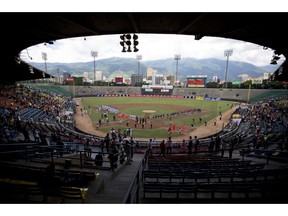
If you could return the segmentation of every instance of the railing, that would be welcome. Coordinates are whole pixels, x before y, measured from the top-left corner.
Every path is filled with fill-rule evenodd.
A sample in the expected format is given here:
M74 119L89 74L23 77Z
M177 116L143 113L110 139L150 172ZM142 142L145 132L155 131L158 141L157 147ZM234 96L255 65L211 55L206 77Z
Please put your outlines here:
M135 175L134 175L133 179L125 196L122 203L139 203L139 186L143 168L145 166L146 158L146 152L145 155L140 164Z
M46 146L48 145L40 145L37 143L19 143L15 144L0 144L0 158L5 160L10 159L10 160L15 159L26 159L26 161L33 161L37 162L38 161L42 162L63 164L67 163L71 163L71 161L79 161L79 163L74 163L71 165L80 167L81 169L84 167L104 169L111 169L110 162L109 160L103 160L103 166L99 167L94 165L95 159L86 157L86 154L88 154L88 150L79 150L75 148L65 148L54 145ZM65 162L58 162L54 159L59 159L57 158L61 158L65 159ZM102 151L89 151L89 154L95 153L97 154ZM70 155L64 155L71 152L76 152L73 157ZM115 163L119 164L119 159Z

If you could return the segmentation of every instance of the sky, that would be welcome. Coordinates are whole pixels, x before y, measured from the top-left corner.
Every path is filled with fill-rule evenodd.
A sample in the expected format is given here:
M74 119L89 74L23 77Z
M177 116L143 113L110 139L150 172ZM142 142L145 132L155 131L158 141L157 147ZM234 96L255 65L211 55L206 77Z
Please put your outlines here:
M173 58L177 54L181 55L181 58L186 58L190 57L198 59L213 58L225 60L228 58L224 54L225 50L233 49L233 53L229 58L230 61L240 61L250 63L259 66L269 65L275 50L270 49L264 50L262 46L255 44L236 40L213 37L204 37L200 40L195 40L193 35L144 34L137 34L139 43L137 47L140 51L136 52L122 52L122 47L120 44L120 35L111 35L83 37L64 39L56 41L52 45L43 43L23 50L20 56L24 60L32 62L45 62L42 58L42 52L47 53L47 62L58 62L62 63L83 62L93 61L94 59L91 55L91 51L99 53L95 60L103 59L113 57L136 58L137 55L141 55L143 61L169 58ZM284 59L284 56L277 62L279 66Z

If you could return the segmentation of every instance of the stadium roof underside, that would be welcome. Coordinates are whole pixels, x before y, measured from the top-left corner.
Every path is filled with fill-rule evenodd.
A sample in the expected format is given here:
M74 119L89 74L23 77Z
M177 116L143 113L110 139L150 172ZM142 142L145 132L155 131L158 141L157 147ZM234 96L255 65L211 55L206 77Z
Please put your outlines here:
M103 12L87 13L73 12L53 13L26 13L0 13L2 50L1 55L1 81L17 81L43 78L43 71L35 70L34 75L30 71L29 65L20 63L17 58L19 53L28 47L38 44L55 40L74 37L100 35L131 33L147 33L195 35L199 38L207 36L227 38L250 42L263 46L263 49L269 48L283 55L287 58L288 54L288 33L285 24L288 19L288 13L257 12L253 13L231 13L225 12L204 13L200 12L180 13L131 12L127 13L120 12L116 13ZM274 74L274 80L280 80L287 81L288 71L287 63L283 62L281 73L277 70ZM44 73L46 78L51 75Z

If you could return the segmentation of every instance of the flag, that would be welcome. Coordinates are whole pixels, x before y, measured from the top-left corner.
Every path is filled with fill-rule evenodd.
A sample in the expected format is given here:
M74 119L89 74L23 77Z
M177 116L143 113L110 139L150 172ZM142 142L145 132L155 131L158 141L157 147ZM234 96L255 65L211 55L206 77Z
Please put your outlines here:
M118 116L118 118L128 118L128 115L127 115L123 113L119 113Z
M180 132L183 133L186 127L186 125L182 125L180 129Z
M174 132L176 128L176 125L175 122L171 129L172 131L173 132Z

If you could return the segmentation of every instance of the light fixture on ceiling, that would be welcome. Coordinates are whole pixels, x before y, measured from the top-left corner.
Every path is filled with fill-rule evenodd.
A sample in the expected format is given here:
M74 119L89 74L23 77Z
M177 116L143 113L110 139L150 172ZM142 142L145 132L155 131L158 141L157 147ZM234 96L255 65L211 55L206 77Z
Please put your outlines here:
M122 48L122 52L126 52L126 47L125 38L125 34L121 35L120 36L120 40L121 38L120 45L121 45L123 49Z
M138 37L135 33L132 38L131 34L122 34L124 35L120 35L120 40L121 38L120 44L122 47L122 52L132 52L131 47L132 47L132 43L131 39L133 38L133 52L137 52L140 50L137 47L138 44L139 46L139 41L137 41Z
M140 50L137 48L137 45L139 45L139 41L137 41L138 37L135 33L133 36L133 42L134 50L132 51L137 52Z

